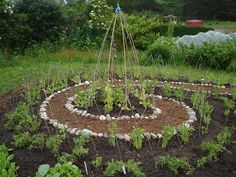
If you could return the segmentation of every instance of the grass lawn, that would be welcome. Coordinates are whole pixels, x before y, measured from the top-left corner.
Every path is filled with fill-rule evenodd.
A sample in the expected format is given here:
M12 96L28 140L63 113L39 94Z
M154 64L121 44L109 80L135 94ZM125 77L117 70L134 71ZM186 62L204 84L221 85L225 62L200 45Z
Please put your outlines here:
M86 73L82 76L86 79L93 79L93 74L95 70L96 64L96 58L97 52L85 51L68 50L64 50L56 53L47 53L42 55L35 58L28 56L21 56L15 57L12 61L8 62L3 62L4 65L0 65L0 94L3 94L11 89L16 88L30 81L40 80L47 79L52 79L66 77L72 77L77 74ZM183 78L192 81L201 81L202 78L206 82L210 81L214 82L218 84L227 83L231 83L236 81L236 73L231 73L223 71L217 71L204 69L194 68L188 66L170 65L166 66L158 65L154 65L150 66L141 66L145 74L153 78L160 74L164 79L173 79L178 80L179 78ZM101 63L101 70L105 70L106 65Z

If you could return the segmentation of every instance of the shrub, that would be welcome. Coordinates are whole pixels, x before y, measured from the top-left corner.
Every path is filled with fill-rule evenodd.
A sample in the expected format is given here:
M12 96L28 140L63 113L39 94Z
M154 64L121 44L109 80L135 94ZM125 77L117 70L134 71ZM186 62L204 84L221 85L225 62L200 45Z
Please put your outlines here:
M236 43L232 41L230 42L226 42L214 44L205 44L201 46L196 46L186 47L182 48L182 51L183 57L187 63L193 66L199 66L208 68L212 68L225 70L228 69L231 63L236 60L236 52L235 54L236 47Z
M185 158L178 157L174 156L172 157L169 155L165 156L156 157L154 160L155 160L155 165L156 167L161 166L161 167L165 166L169 168L175 175L177 175L179 174L179 170L183 170L184 171L186 175L191 175L194 169L188 162Z
M0 176L3 177L16 177L16 174L18 167L15 165L16 164L11 162L13 158L13 155L9 155L8 150L8 149L5 145L1 145L0 148Z
M146 55L149 61L150 60L152 59L154 63L163 63L161 62L165 63L165 64L170 62L172 57L172 55L171 51L167 45L161 44L157 42L156 42L150 46L147 50Z

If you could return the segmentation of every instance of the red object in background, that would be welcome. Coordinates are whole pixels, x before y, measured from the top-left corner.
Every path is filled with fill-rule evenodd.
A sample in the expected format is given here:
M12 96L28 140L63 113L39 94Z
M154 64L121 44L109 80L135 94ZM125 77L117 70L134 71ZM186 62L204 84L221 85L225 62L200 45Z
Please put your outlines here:
M203 21L201 20L189 20L185 23L189 26L203 26Z

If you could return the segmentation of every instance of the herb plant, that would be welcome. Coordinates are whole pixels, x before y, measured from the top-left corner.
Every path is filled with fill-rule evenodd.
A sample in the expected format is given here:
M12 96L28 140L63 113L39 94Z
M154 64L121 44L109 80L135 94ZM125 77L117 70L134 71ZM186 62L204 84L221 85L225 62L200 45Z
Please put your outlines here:
M18 169L18 167L14 164L16 163L11 162L13 158L13 155L10 155L8 151L9 151L7 147L5 145L1 145L0 148L0 176L3 177L16 177L16 173Z
M103 159L101 156L96 156L96 158L92 161L92 165L96 168L98 168L102 167L102 163Z
M155 160L155 164L156 168L159 166L163 167L165 166L171 170L176 175L178 175L180 170L183 170L186 175L190 175L192 174L194 169L188 162L185 158L173 156L167 155L168 156L163 156L157 157L153 160Z
M134 128L131 134L131 139L132 143L137 150L138 148L138 150L142 148L143 138L144 138L143 133L144 135L144 129L140 128Z
M59 153L59 152L61 145L65 139L66 138L66 134L64 132L62 133L50 136L49 137L46 142L46 148L48 148L54 155L58 155Z
M118 127L117 126L116 122L111 122L113 123L109 124L108 130L109 140L108 139L109 144L113 146L114 148L116 146L117 140L116 136Z
M162 88L163 94L167 97L173 96L172 95L172 91L171 86L167 83L165 83Z
M175 130L176 132L175 127L165 126L163 128L164 133L163 136L162 144L162 148L166 148L168 144L169 141L174 134Z
M184 144L187 144L189 141L190 134L194 131L194 128L192 127L186 127L186 126L182 124L183 125L181 125L178 127L179 135Z

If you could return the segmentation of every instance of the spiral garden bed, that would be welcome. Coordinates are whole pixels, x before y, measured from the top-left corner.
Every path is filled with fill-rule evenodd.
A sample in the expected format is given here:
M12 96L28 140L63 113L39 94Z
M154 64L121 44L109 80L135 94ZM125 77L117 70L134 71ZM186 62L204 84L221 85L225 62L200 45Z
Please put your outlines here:
M225 127L224 108L223 102L214 98L213 94L207 93L210 95L209 102L214 108L212 115L212 121L210 125L206 136L199 136L199 131L201 130L200 123L201 118L197 112L197 121L188 121L190 116L187 111L193 106L189 98L193 94L193 90L186 93L186 97L183 103L178 102L176 98L164 98L160 84L155 90L152 97L156 97L155 104L162 112L156 119L146 118L133 118L122 120L117 120L117 124L119 128L119 134L120 140L118 142L119 149L123 160L133 159L142 162L142 168L146 176L173 176L172 172L165 168L161 168L156 171L154 163L153 156L167 154L172 155L176 154L184 156L189 159L190 163L194 164L199 157L204 154L199 147L202 141L206 141L214 138L217 133ZM86 161L89 172L89 176L104 176L103 171L94 168L90 162L94 159L95 154L99 153L105 160L116 159L120 159L120 153L117 153L117 148L111 148L108 143L107 131L107 127L110 121L93 118L89 117L88 115L84 117L75 113L73 109L69 109L65 106L70 98L74 96L76 88L84 84L77 85L66 88L61 91L56 92L50 98L50 95L42 100L39 112L44 120L41 124L39 132L48 132L48 128L51 133L56 133L58 128L67 130L71 135L68 141L64 142L61 151L69 153L72 147L71 142L71 138L84 132L91 135L91 139L88 143L89 153L87 157L81 158L75 161L75 164L79 166L85 175L84 161ZM29 151L25 149L17 149L12 153L15 155L14 160L20 168L17 176L34 176L37 169L40 164L47 163L52 165L56 163L55 157L48 151L44 149L43 154L40 150ZM233 154L222 154L219 161L214 163L210 163L202 169L197 169L191 176L233 176L235 169L235 159L236 145L230 145L229 149ZM182 123L192 125L195 129L188 144L184 145L180 142L177 133L170 142L167 149L159 148L162 141L162 127L167 124L176 127ZM11 132L7 130L3 127L4 123L3 113L7 112L10 108L10 105L16 105L19 100L19 95L22 91L11 94L11 99L3 98L1 104L1 141L10 146ZM129 135L134 125L139 126L145 129L145 138L142 149L138 151L134 149L130 143L125 141L125 136L123 137L120 135ZM221 94L228 97L231 91L231 87L220 87ZM227 125L235 125L234 115L231 112ZM48 119L42 116L41 112L47 112ZM42 110L42 105L46 105L46 110ZM198 84L197 89L204 88ZM209 91L214 92L213 86L208 87L212 87ZM176 86L183 86L187 84L178 84ZM127 176L133 176L129 172ZM119 174L115 176L123 176L123 174ZM52 124L52 126L48 126L47 123ZM235 132L232 138L235 138ZM126 140L131 140L126 137ZM173 114L170 113L172 109Z

